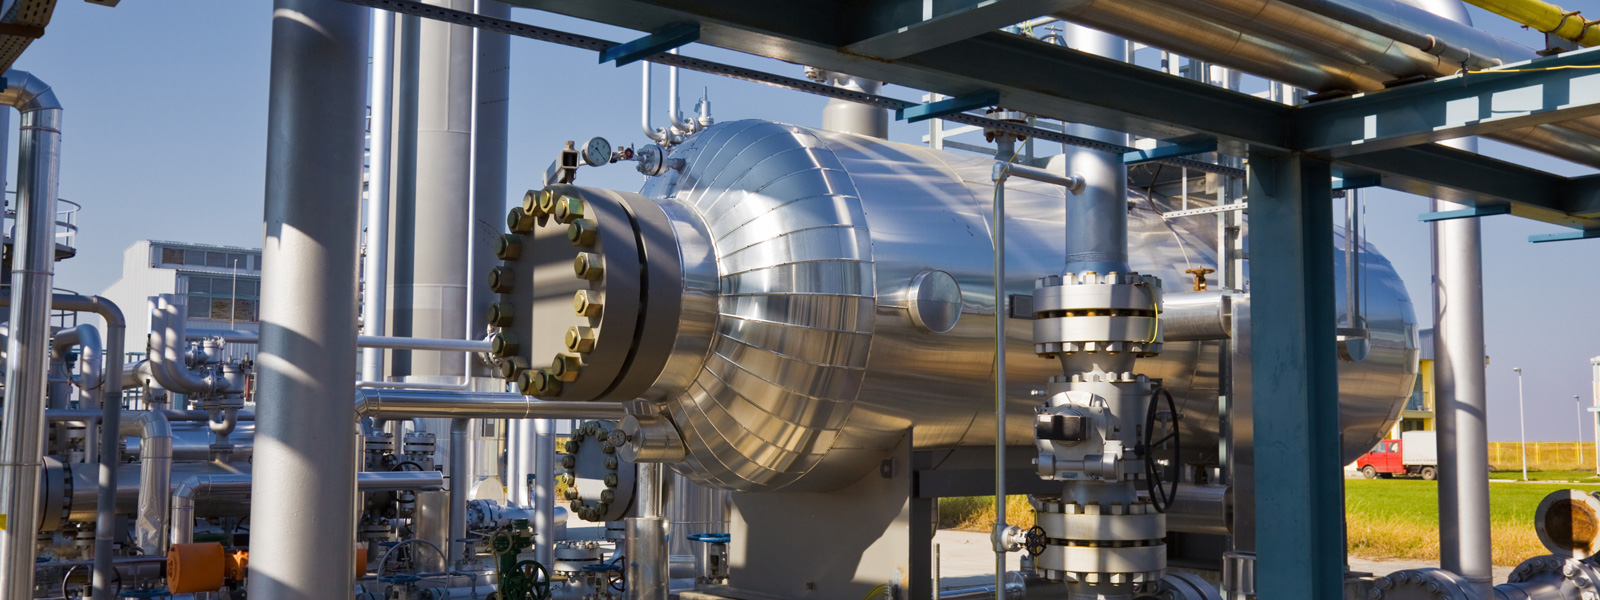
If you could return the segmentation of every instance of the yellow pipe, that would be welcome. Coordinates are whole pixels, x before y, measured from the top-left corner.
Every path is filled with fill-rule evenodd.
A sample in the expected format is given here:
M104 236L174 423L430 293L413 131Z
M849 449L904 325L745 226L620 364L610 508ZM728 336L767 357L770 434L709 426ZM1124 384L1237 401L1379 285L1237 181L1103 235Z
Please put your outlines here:
M1581 15L1574 13L1570 15L1560 7L1541 0L1466 0L1472 4L1542 32L1553 34L1576 43L1584 47L1600 46L1600 22L1586 22Z

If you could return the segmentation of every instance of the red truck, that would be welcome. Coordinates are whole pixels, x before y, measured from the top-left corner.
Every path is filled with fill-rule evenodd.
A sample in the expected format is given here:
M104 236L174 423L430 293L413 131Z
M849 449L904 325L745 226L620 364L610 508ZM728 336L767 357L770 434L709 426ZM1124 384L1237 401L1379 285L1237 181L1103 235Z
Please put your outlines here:
M1387 478L1397 475L1416 475L1425 480L1434 480L1437 475L1437 437L1435 431L1410 431L1402 433L1401 440L1390 439L1381 441L1374 449L1357 460L1356 465L1366 479L1371 479L1380 476Z

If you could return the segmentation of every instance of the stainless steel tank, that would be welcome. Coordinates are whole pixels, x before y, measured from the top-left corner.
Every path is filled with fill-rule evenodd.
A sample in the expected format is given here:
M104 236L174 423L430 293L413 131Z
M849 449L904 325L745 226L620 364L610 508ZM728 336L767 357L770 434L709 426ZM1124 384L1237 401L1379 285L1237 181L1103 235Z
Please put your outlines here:
M741 491L819 491L839 488L869 472L908 434L915 449L934 450L935 469L958 446L992 446L993 320L990 159L758 120L721 123L689 138L666 157L667 173L649 179L639 194L561 185L531 192L524 206L507 217L512 233L499 244L503 263L489 279L501 297L493 312L501 329L503 373L531 394L552 399L615 401L643 399L669 419L687 452L672 468L700 484ZM1007 188L1007 295L1015 299L1008 328L1009 445L1032 445L1032 411L1058 363L1034 355L1027 302L1037 278L1064 270L1064 190L1014 178ZM1385 258L1369 250L1362 265L1371 352L1363 361L1340 363L1345 456L1352 460L1388 429L1412 388L1417 357L1413 311L1403 287ZM1217 451L1217 342L1167 342L1160 357L1140 361L1140 372L1161 378L1182 404L1188 462L1215 462ZM1164 221L1162 202L1129 197L1131 261L1138 272L1159 275L1171 291L1189 288L1184 269L1214 265L1214 223L1210 218Z

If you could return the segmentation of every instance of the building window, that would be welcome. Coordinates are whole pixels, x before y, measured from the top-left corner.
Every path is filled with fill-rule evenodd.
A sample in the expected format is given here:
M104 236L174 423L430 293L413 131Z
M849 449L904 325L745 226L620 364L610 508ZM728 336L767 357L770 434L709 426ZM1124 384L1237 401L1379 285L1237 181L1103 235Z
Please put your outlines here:
M201 266L210 268L225 269L252 270L251 254L193 249L161 247L159 264L173 266Z
M188 318L207 319L220 321L255 322L259 319L259 281L253 278L211 277L191 274L185 276L188 292Z

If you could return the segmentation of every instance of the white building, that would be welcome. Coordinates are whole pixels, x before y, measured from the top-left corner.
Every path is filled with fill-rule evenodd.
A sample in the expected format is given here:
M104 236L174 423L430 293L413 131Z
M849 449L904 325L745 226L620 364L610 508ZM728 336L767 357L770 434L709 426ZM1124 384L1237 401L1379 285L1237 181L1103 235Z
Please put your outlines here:
M121 278L100 293L122 309L128 325L126 350L130 353L142 353L149 328L148 298L162 294L186 295L188 300L187 329L232 329L258 331L261 249L151 240L135 242L125 251ZM254 344L230 346L234 356L254 355Z

